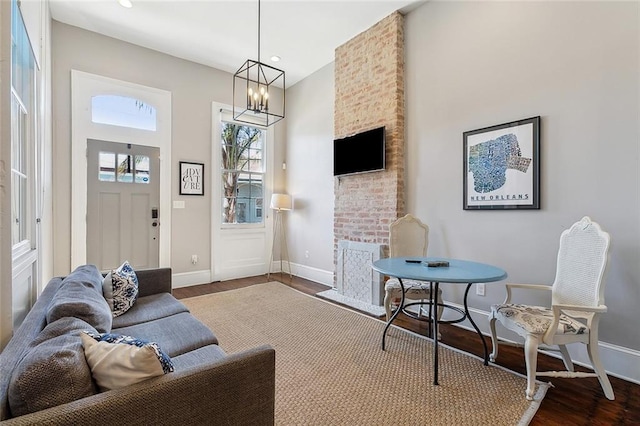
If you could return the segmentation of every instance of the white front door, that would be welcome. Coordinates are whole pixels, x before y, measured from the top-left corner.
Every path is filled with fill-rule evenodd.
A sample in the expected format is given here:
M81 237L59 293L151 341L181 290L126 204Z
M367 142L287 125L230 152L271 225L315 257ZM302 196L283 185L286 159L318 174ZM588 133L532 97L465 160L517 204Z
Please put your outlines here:
M160 222L159 199L159 148L95 140L88 140L87 177L87 262L94 264L101 270L115 269L126 259L135 268L154 268L159 266L159 232Z
M159 148L159 155L152 154L154 158L159 158L159 176L156 180L159 186L159 202L148 207L157 206L162 215L162 225L150 231L160 233L155 243L159 245L159 267L171 267L171 197L173 181L171 175L171 92L77 71L72 69L72 97L71 220L71 269L88 262L88 240L92 238L88 233L89 210L93 206L89 199L88 144L90 140L109 141L127 145ZM117 257L126 256L130 262L137 254L147 251L128 248L127 254L122 254ZM147 210L144 217L140 216L140 220L148 221L151 214ZM107 263L111 264L115 260L111 259ZM133 223L134 229L139 227Z

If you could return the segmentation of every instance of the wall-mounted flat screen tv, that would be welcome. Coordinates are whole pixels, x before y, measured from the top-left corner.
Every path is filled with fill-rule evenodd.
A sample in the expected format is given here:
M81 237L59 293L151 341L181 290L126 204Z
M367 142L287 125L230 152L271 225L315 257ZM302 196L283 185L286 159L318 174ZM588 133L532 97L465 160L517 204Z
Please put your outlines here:
M338 176L384 170L385 168L385 127L380 127L343 138L334 140L334 176Z

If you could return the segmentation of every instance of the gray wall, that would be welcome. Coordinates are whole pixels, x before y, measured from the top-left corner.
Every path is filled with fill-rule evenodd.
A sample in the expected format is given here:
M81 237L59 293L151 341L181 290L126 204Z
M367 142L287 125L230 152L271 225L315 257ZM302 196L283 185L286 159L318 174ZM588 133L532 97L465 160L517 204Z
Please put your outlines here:
M71 115L70 70L74 69L166 90L172 92L172 175L178 176L178 161L196 161L205 163L205 176L211 177L211 101L232 104L232 75L224 72L54 21L53 25L52 44L54 61L53 76L54 161L53 176L55 193L54 206L54 237L56 249L54 253L54 275L68 274L70 267L70 246L71 172L68 166L71 150ZM210 269L211 245L211 184L205 183L205 197L182 197L178 195L177 180L172 190L172 198L186 201L186 209L173 209L172 230L171 264L174 273L183 273ZM285 124L276 124L276 164L281 164L284 155L283 138ZM283 186L283 176L280 168L276 166L275 187ZM191 254L199 254L199 263L195 265L190 264Z
M600 340L631 349L640 350L640 311L636 308L640 295L640 198L639 151L640 129L639 6L637 2L614 3L602 2L428 2L407 15L405 36L407 141L406 208L431 226L429 254L493 263L509 271L509 282L552 284L560 232L587 214L611 234L612 244L605 299L610 311L601 319ZM541 209L533 211L462 211L462 132L538 115L542 117L541 148ZM329 91L334 78L326 69L297 84L288 94L288 103L301 105L300 110L289 111L288 160L298 162L307 146L310 154L295 171L290 166L287 181L308 197L313 206L333 206L332 192L321 190L331 181L332 131L330 115L333 107L332 99L322 102L322 112L315 107L317 93ZM300 218L289 222L297 262L333 272L330 239L317 236L333 234L330 217L317 216L311 221ZM485 297L470 295L470 306L486 311L505 296L503 285L487 285ZM324 254L316 263L300 255L307 246ZM461 289L445 288L445 298L461 303ZM311 183L299 184L312 179L321 189L315 192ZM543 303L547 300L526 298L524 302Z
M288 122L287 129L287 167L286 180L287 190L294 196L295 210L286 215L289 232L288 239L291 262L304 267L330 271L324 283L332 285L333 279L333 212L334 208L333 147L334 69L333 62L300 82L287 91ZM320 279L311 273L311 278ZM306 271L299 271L302 275Z
M430 2L406 16L407 160L407 208L431 225L430 253L488 262L507 269L510 282L552 283L555 271L555 262L560 232L587 214L611 234L612 244L605 300L610 309L601 322L601 341L640 350L640 312L635 308L640 297L639 112L639 3L543 2L511 2L453 3ZM462 132L537 115L541 115L541 211L462 211ZM484 311L502 298L503 287L487 285L487 297L473 297L471 303ZM449 298L460 301L460 294L448 294Z

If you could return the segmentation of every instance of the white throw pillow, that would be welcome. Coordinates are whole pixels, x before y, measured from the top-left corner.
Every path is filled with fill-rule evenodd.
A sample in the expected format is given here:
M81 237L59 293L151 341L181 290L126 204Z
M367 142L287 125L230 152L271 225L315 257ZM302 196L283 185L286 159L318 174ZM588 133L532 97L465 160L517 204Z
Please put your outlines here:
M103 281L103 294L111 309L114 318L123 314L132 307L137 299L138 293L138 281L135 272L127 260L120 267L107 273Z
M158 347L157 343L149 342L131 337L107 333L100 334L84 331L80 333L86 360L91 370L91 374L101 391L105 391L125 387L153 377L160 376L175 370L170 358Z

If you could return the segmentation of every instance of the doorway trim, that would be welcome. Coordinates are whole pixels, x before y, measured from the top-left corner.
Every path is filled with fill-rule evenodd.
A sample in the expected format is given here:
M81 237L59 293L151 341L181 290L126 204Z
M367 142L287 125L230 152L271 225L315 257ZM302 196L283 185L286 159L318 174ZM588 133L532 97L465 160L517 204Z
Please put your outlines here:
M160 148L160 234L159 267L170 267L171 251L171 138L171 92L159 89L92 74L71 69L72 101L71 126L72 130L71 165L71 270L86 263L87 211L87 139L96 139L156 147ZM133 97L154 106L157 111L157 128L156 132L103 124L93 123L91 119L91 101L93 96L109 94Z

